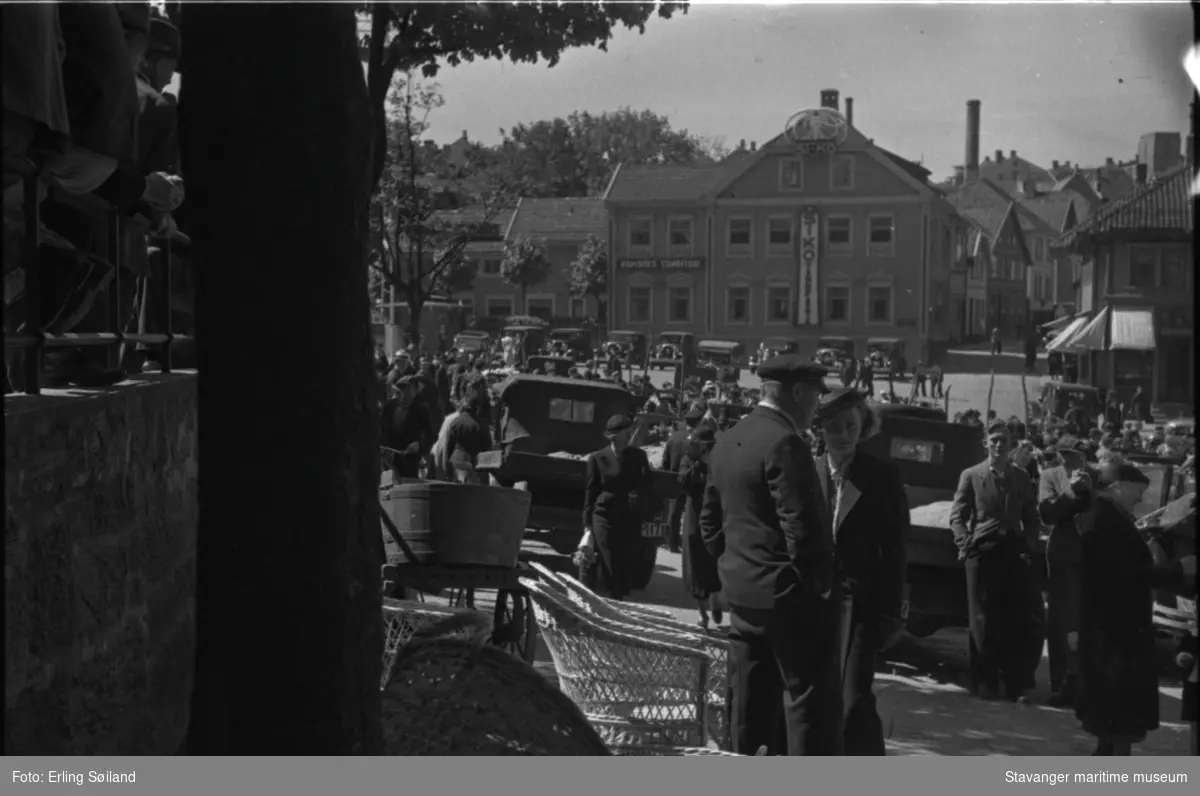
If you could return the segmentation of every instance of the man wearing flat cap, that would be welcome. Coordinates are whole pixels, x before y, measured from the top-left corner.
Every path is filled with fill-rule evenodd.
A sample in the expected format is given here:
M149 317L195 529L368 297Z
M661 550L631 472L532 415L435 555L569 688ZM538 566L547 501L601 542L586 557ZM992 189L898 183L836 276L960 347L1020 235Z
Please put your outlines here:
M1005 421L993 420L986 426L985 448L988 458L962 472L951 510L950 526L965 565L969 624L969 655L972 690L984 699L998 699L1002 685L1006 699L1017 702L1032 685L1028 662L1030 645L1028 624L1032 615L1031 552L1038 539L1039 523L1035 488L1026 471L1010 463L1011 433Z
M436 433L425 406L417 400L417 381L415 376L407 373L396 367L388 376L387 381L393 397L385 403L381 413L382 433L381 445L391 450L385 452L385 458L389 459L394 481L398 483L400 478L418 478L421 462L432 449Z
M659 469L674 473L678 472L687 453L691 436L704 417L704 411L697 407L691 407L684 415L684 425L673 433L665 445ZM684 497L675 497L670 502L668 519L669 525L668 547L672 552L681 552L681 523L686 501Z
M734 427L720 436L713 451L699 524L705 546L716 559L729 609L734 666L732 733L735 752L754 755L762 745L778 755L839 755L842 750L842 712L838 653L841 598L828 510L819 485L811 448L800 433L809 429L821 394L825 393L825 368L791 353L769 359L757 368L763 382L762 401ZM787 742L775 737L781 709Z

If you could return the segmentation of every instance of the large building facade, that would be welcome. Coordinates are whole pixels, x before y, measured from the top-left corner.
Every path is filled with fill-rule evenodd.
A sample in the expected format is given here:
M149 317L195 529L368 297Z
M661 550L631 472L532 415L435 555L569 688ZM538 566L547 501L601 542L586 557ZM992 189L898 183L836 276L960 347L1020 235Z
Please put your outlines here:
M948 345L955 322L950 295L950 272L965 254L966 224L927 179L928 171L879 147L848 123L841 141L811 141L783 135L738 158L717 165L619 167L605 194L611 257L609 326L648 332L685 331L707 338L737 341L751 347L768 338L793 338L803 353L813 353L824 338L850 338L860 356L870 341L901 340L911 362ZM837 110L837 91L822 92L822 106Z

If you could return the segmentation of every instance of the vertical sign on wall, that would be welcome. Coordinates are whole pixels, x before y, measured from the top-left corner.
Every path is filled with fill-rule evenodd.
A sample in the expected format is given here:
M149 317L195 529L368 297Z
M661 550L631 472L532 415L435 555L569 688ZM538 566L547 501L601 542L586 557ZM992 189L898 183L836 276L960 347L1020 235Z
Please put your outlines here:
M819 221L816 207L807 207L802 212L800 230L800 256L798 285L799 293L797 304L797 325L818 325L818 293L817 278L818 256Z

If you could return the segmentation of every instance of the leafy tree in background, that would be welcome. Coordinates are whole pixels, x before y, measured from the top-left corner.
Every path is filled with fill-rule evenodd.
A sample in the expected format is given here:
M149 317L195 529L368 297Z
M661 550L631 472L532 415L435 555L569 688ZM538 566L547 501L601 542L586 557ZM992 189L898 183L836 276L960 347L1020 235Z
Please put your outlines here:
M597 317L600 323L607 322L608 267L607 246L604 240L594 234L590 233L580 246L576 257L569 265L568 284L571 296L576 299L583 300L590 296L596 298L598 305Z
M505 242L500 268L501 275L506 283L516 286L520 289L522 313L529 314L527 303L527 295L528 289L543 283L548 279L551 269L544 242L525 234Z
M553 68L567 48L597 46L604 50L618 25L644 32L646 22L653 16L668 20L675 12L687 13L686 2L639 2L627 3L573 2L559 3L376 3L358 7L365 21L369 16L369 26L360 26L360 44L367 66L368 89L375 115L370 185L373 194L385 170L387 130L385 105L396 74L418 69L427 77L433 77L442 65L453 66L480 58L508 58L515 62L535 63L543 59Z
M450 167L440 147L422 141L431 112L445 104L436 84L426 84L412 71L398 81L392 95L393 114L389 122L389 146L384 170L372 207L371 229L372 241L367 264L379 279L371 283L386 295L392 287L408 306L408 332L413 342L420 344L420 321L424 305L433 297L471 290L475 271L465 255L466 246L490 224L507 201L504 189L492 180L471 177L471 163L461 170Z

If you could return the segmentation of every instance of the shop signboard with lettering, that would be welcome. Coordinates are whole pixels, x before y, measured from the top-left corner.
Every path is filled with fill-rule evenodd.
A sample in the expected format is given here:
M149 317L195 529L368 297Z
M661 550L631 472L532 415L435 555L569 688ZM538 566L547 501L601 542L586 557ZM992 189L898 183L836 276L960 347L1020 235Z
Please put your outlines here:
M796 112L785 123L784 138L795 146L801 154L836 153L840 144L847 138L848 126L845 118L837 109L825 107L807 109Z
M619 270L695 270L703 268L703 258L668 258L666 259L619 259L617 265Z
M819 324L817 275L819 255L818 245L819 237L819 218L816 207L804 207L800 221L799 277L798 282L799 293L796 323L800 326L815 326Z

